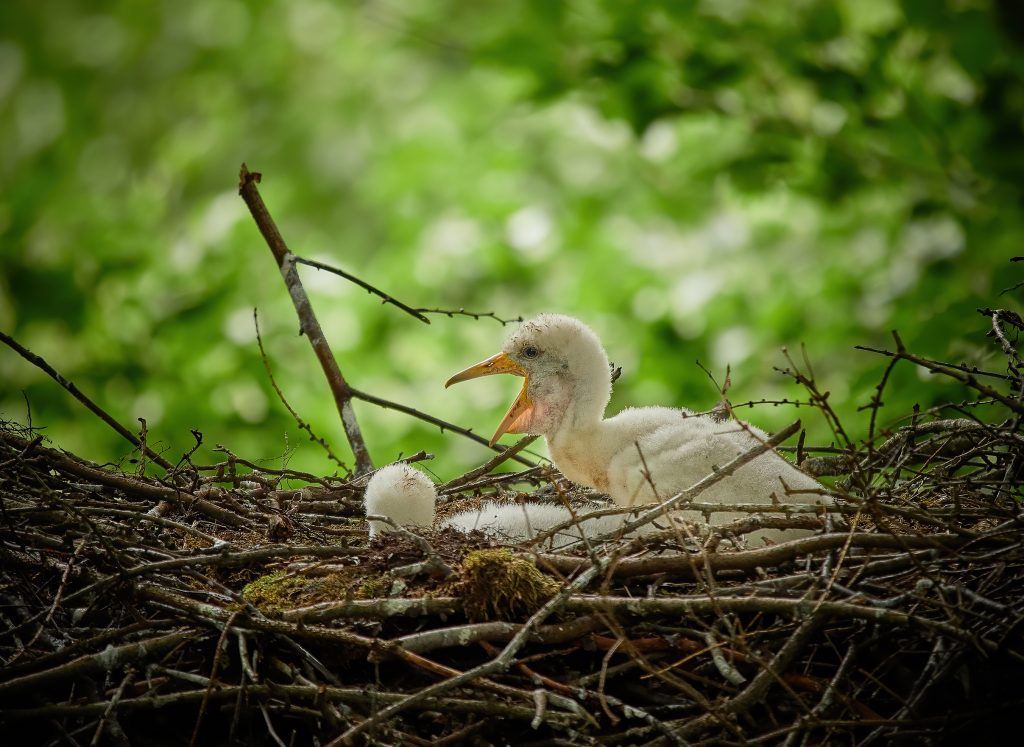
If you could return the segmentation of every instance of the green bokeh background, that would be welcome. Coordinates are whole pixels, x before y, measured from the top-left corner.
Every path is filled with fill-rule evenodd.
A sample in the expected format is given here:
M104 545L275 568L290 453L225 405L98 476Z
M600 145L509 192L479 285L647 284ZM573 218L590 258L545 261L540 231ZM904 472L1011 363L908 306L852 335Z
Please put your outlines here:
M0 13L0 327L42 356L130 428L147 417L151 441L173 461L192 444L192 428L250 458L326 473L333 469L277 402L260 363L251 317L256 306L274 371L292 405L350 462L333 402L266 248L235 190L241 161L264 174L262 193L294 252L341 267L414 306L473 309L513 317L551 310L577 315L594 327L623 371L611 407L657 403L709 408L719 396L696 360L722 378L730 365L733 402L801 395L774 367L785 365L780 349L805 346L819 381L855 436L867 432L863 412L885 362L852 346L887 346L892 328L919 354L998 367L978 305L1017 306L1018 292L996 297L1024 275L1008 259L1022 252L1021 176L1024 172L1024 15L1016 3L969 0L474 2L165 0L146 4L10 0ZM343 371L355 386L489 434L520 383L496 378L442 390L447 375L494 352L508 330L491 320L435 317L428 327L329 274L302 267L302 276ZM25 422L27 396L34 422L62 447L101 461L124 457L128 446L36 369L5 348L0 351L0 417ZM446 479L487 457L484 448L398 414L356 404L372 455L378 464L424 448L439 455L431 469ZM890 382L883 421L962 394L906 365ZM743 412L768 429L804 415L812 443L832 438L820 416L783 406Z

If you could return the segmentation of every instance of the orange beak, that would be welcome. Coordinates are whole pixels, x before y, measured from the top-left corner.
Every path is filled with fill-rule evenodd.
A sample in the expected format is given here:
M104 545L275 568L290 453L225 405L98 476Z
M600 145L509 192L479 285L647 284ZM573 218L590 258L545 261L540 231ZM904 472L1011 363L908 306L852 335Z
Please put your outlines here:
M506 373L524 377L524 382L521 391L506 413L489 443L492 447L504 433L527 433L533 420L534 412L534 403L529 399L528 392L529 379L526 371L503 352L495 355L452 376L445 384L445 388L459 382L490 375Z

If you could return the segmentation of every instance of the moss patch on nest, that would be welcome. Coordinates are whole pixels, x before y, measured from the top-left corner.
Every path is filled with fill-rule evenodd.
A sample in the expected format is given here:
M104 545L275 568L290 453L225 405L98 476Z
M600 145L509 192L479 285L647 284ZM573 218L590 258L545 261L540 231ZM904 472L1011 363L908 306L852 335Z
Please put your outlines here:
M362 599L387 596L392 584L391 578L374 575L366 579L363 569L353 568L321 575L305 575L301 573L291 573L281 570L262 576L247 584L241 592L242 598L265 613L276 613L322 602L349 599Z
M467 617L472 621L481 621L499 619L517 619L534 613L562 587L558 581L542 573L530 559L515 555L509 548L476 549L467 553L461 564L455 590L462 598Z

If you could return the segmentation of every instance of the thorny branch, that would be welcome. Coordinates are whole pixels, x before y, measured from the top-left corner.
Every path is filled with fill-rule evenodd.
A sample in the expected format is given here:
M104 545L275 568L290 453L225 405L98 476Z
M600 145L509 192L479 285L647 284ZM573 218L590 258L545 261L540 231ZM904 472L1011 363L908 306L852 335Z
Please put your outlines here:
M476 312L468 311L462 308L456 309L424 308L414 310L423 314L434 314L441 315L451 318L458 316L463 316L478 320L489 317L503 326L510 324L523 322L523 317L519 316L507 319L498 316L493 312Z
M423 315L420 310L414 309L357 277L344 271L321 262L296 256L294 261L299 264L303 264L335 274L361 287L371 294L380 297L383 303L393 305L422 322L430 325L430 320Z
M474 312L463 309L413 308L358 277L325 263L318 261L296 256L295 263L302 264L337 275L359 286L371 294L380 298L382 303L392 305L420 321L430 325L430 320L424 315L429 314L441 315L451 318L458 316L470 317L475 320L490 318L504 326L513 323L519 323L523 321L522 316L509 319L505 319L498 316L493 312Z

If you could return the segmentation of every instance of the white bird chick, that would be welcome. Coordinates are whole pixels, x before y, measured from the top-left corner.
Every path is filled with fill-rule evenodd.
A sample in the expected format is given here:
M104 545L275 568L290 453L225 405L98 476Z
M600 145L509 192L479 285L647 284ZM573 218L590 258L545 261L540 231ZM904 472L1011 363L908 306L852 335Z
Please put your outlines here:
M370 479L365 490L364 505L366 514L386 516L400 526L430 527L433 523L436 497L435 486L426 475L404 463L396 463L381 468ZM370 520L370 538L394 530L391 526L383 522Z
M761 430L738 421L721 421L683 409L663 407L628 408L606 420L603 415L612 391L608 358L596 334L579 320L564 315L544 314L528 321L509 337L500 353L453 376L446 385L501 372L525 377L524 386L494 433L492 445L505 433L528 433L545 435L553 462L568 479L606 493L622 507L669 499L768 437ZM773 451L767 451L699 495L698 501L725 503L771 503L773 493L784 502L814 503L820 498L822 486ZM748 537L794 538L808 532L767 530ZM733 512L714 513L713 523L719 524L747 515ZM683 518L700 521L701 515L684 511ZM797 491L811 491L786 496L785 487Z
M437 493L434 485L423 473L404 463L397 463L382 468L373 475L366 488L364 499L365 514L386 516L399 526L430 527L434 524ZM450 527L465 533L477 531L511 542L520 542L531 539L572 519L569 509L559 505L538 503L511 504L486 501L480 507L457 513L442 522L441 527ZM580 540L581 531L588 537L609 533L621 527L628 518L622 515L586 517L587 511L601 508L595 505L575 511L579 522L558 532L544 544L552 550ZM393 531L393 527L383 521L370 520L370 537ZM652 524L642 528L643 532L656 531L657 527Z

